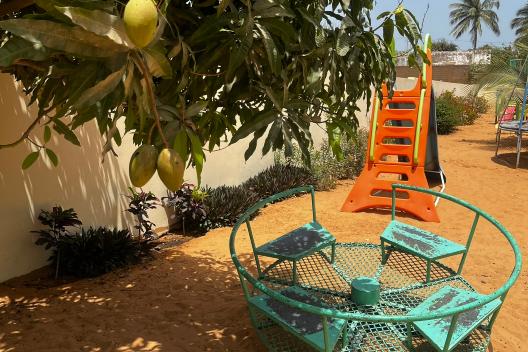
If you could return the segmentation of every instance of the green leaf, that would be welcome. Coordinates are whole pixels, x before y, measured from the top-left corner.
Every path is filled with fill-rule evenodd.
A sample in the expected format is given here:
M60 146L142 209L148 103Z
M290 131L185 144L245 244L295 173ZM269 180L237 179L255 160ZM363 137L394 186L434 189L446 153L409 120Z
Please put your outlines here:
M261 33L263 42L265 47L268 58L269 63L272 71L275 75L279 75L282 69L281 60L278 50L273 39L270 34L264 26L257 23L256 26L260 33Z
M384 22L383 27L383 37L386 44L389 45L394 39L394 24L393 19L389 18Z
M0 21L0 28L10 32L34 43L40 44L46 47L57 50L84 57L111 57L120 52L128 51L127 47L119 45L106 37L102 37L78 27L73 27L63 24L51 21L43 20L21 19L12 19L8 20Z
M11 65L20 59L26 59L34 61L39 61L47 59L51 52L39 43L33 43L22 38L16 36L9 39L0 49L0 66L7 67Z
M186 109L186 117L190 118L195 116L205 109L207 107L208 103L207 101L197 101L197 102L193 104Z
M121 18L110 14L104 11L96 10L90 10L79 7L60 7L56 6L57 10L69 18L73 22L86 30L101 36L106 37L112 40L117 44L131 48L135 47L129 40L125 30L124 24Z
M191 142L191 149L192 157L196 171L198 183L198 187L201 183L201 175L205 159L205 155L203 151L201 142L198 136L191 130L187 128L187 134Z
M53 119L54 126L53 127L58 133L64 135L64 138L70 142L75 145L80 146L80 143L77 137L73 131L60 120L58 119Z
M91 105L98 101L102 99L114 90L121 81L125 72L126 66L124 66L119 70L112 73L103 80L98 82L97 84L87 89L78 99L75 104L78 108Z
M253 44L253 27L254 23L253 19L250 13L246 15L244 27L240 29L242 30L242 35L239 35L240 44L238 46L234 42L234 47L231 52L227 71L226 76L227 81L231 82L235 72L238 67L244 62L250 51Z
M170 78L172 75L172 69L170 63L164 53L158 48L154 47L150 47L143 50L144 55L149 70L152 75L156 77L163 77Z
M58 163L58 158L56 154L50 149L46 148L45 150L48 157L54 166L57 167Z
M44 143L50 142L49 141L51 137L51 130L49 126L47 124L44 128L44 135L43 140L44 138Z
M22 169L24 169L24 170L30 167L38 158L40 154L38 151L35 151L26 156L22 163Z
M181 129L176 133L173 144L173 149L180 155L182 159L186 162L188 158L188 140L189 140L185 129Z
M277 112L273 110L263 111L256 115L251 119L246 122L236 131L231 140L230 144L236 143L236 142L254 132L261 129L263 127L268 125L272 122L277 118Z

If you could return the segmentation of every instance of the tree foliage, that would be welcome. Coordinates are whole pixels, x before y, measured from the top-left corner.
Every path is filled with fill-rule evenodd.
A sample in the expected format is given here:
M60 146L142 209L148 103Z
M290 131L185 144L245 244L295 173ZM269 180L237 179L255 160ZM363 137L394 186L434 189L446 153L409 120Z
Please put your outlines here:
M307 157L311 142L310 123L321 124L331 136L341 134L354 135L357 125L358 100L371 98L371 88L375 87L378 95L383 81L391 88L396 78L390 48L394 30L406 37L414 49L409 61L415 63L417 56L426 57L418 44L421 35L419 25L413 15L402 7L380 14L376 20L370 19L374 4L372 0L295 1L291 0L260 0L245 2L237 0L159 1L160 22L156 39L144 49L135 48L126 35L121 18L124 4L108 0L36 0L39 11L0 22L0 28L4 30L0 52L0 68L22 82L25 92L38 109L36 125L44 125L74 144L79 145L78 130L83 124L95 119L101 134L106 137L105 152L113 150L113 142L120 146L122 135L116 124L123 119L126 133L132 133L134 143L174 147L184 159L201 171L205 157L204 150L212 151L229 138L234 143L248 136L253 138L245 154L247 160L255 151L258 139L264 138L262 153L284 148L289 153L295 141ZM334 153L339 153L339 141L332 137Z
M523 41L528 42L528 2L527 2L517 11L516 16L511 22L511 28L515 30L516 37L516 41Z
M456 51L459 49L457 44L456 44L445 39L438 39L440 40L433 41L432 44L432 51Z
M494 9L498 9L500 4L499 0L460 0L462 1L450 5L451 10L450 15L450 23L453 27L451 34L458 39L466 32L470 33L473 50L476 50L477 46L478 36L482 34L482 29L483 25L487 25L496 35L500 35L500 29L498 23L499 19Z

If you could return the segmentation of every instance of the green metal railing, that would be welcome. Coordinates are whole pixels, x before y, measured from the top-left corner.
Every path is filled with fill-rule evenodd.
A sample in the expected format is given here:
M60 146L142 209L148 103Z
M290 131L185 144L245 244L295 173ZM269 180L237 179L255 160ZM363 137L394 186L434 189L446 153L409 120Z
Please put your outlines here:
M258 202L247 210L239 219L233 228L229 240L230 254L239 275L246 298L251 297L245 280L250 283L255 289L276 300L303 311L325 317L330 317L356 321L381 322L395 323L400 322L411 322L435 319L457 315L461 313L481 306L498 298L504 299L509 290L520 275L522 264L521 253L518 245L509 231L493 217L476 207L451 195L423 188L399 184L393 184L393 190L400 189L425 193L451 201L473 211L477 214L472 227L472 234L477 221L482 218L492 224L506 238L512 249L515 257L515 264L510 276L501 287L491 294L483 295L478 299L470 303L453 308L421 315L381 315L342 311L330 308L319 307L294 300L283 295L269 288L261 281L253 276L242 264L238 258L235 247L235 240L240 226L248 221L252 214L271 202L302 192L313 192L313 187L302 187L286 191L267 198ZM498 309L491 318L490 324L494 323Z

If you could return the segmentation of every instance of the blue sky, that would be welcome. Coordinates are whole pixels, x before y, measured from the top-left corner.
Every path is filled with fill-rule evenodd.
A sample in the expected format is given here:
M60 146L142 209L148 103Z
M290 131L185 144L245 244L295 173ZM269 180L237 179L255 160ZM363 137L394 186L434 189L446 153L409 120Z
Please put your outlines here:
M429 8L426 15L423 28L423 33L430 33L433 39L445 38L456 43L462 49L468 49L472 46L469 34L465 34L456 40L450 35L451 27L449 23L449 4L456 2L452 0L403 0L403 6L413 12L419 21L421 22L428 4ZM510 23L519 8L524 4L524 0L502 0L498 11L499 23L501 33L498 37L485 27L478 41L478 46L488 44L498 46L510 44L516 37L510 27ZM374 12L376 16L381 12L394 9L400 1L397 0L377 0ZM407 48L405 40L401 38L396 38L397 50L403 50Z

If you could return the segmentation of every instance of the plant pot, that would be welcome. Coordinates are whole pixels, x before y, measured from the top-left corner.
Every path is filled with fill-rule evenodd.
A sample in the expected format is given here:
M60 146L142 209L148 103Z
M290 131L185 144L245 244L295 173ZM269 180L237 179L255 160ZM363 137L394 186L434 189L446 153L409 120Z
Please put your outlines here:
M174 206L171 206L163 205L165 211L167 216L168 224L168 231L171 232L177 232L181 231L183 227L183 223L181 215L177 213Z

